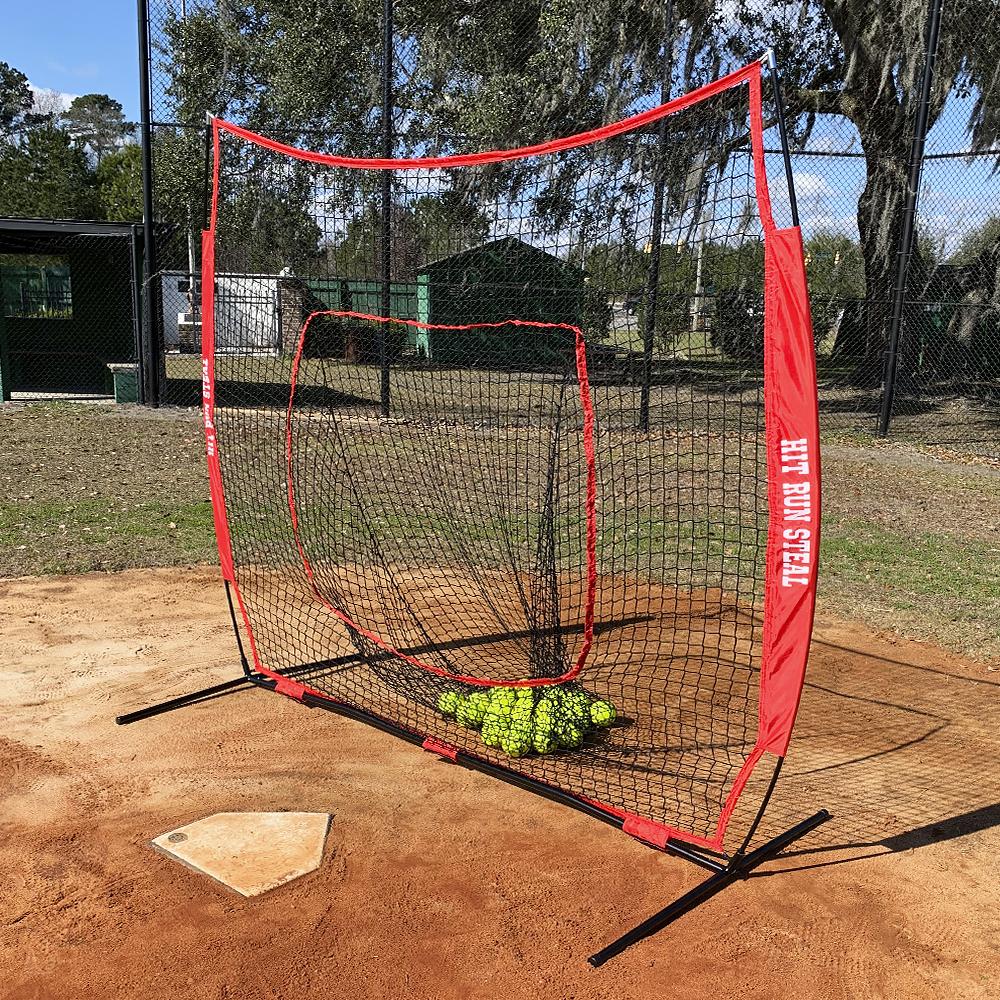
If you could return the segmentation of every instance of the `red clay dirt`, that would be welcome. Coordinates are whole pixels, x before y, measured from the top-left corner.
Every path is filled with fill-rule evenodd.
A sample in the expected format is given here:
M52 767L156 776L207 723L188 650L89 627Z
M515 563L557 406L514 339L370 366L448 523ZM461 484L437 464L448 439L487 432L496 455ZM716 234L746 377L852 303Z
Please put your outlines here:
M854 624L820 620L799 726L764 832L773 833L825 805L835 817L783 857L597 971L585 957L698 881L700 872L581 814L446 762L369 728L258 690L243 691L124 728L114 726L115 714L233 676L237 664L217 572L198 569L0 581L0 710L5 721L0 747L0 990L1 998L436 998L784 998L1000 998L1000 917L997 859L1000 846L1000 671L922 645L872 635ZM327 855L319 871L256 899L244 899L153 851L148 841L159 833L216 811L283 809L333 812Z

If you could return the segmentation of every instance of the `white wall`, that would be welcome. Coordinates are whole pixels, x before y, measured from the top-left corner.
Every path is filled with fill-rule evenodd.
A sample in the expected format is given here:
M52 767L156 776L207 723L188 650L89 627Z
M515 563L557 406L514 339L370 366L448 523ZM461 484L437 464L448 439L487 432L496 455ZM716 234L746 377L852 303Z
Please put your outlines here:
M162 316L161 320L165 347L167 351L177 350L179 346L178 327L178 313L188 311L189 307L188 299L185 293L178 291L178 282L189 280L186 272L169 271L163 273L161 284Z
M280 344L278 309L278 277L270 275L246 275L216 274L216 350L221 352L232 351L276 351ZM191 307L187 294L178 290L178 283L189 280L186 272L169 271L163 273L161 284L162 292L162 329L166 351L175 351L179 349L178 314L188 312Z
M216 279L216 351L278 351L280 344L278 305L278 280L277 276L217 274Z

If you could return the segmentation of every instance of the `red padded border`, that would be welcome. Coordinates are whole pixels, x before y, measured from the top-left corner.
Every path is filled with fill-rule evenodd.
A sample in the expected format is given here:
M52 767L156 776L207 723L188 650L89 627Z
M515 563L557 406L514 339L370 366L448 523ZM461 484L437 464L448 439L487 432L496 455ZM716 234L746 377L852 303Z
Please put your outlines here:
M394 656L437 675L472 685L489 686L531 687L563 683L578 676L592 647L596 592L596 470L593 437L594 413L590 390L584 337L580 329L569 324L519 320L472 324L433 324L349 311L324 310L314 312L307 317L300 331L292 366L288 407L286 417L286 464L288 503L296 546L315 598L342 622ZM301 541L293 482L293 410L299 370L307 332L312 321L320 316L361 319L386 324L392 323L425 330L449 330L454 331L517 326L538 329L561 329L574 334L576 371L584 420L583 443L586 472L585 516L586 520L586 564L587 584L583 642L573 666L558 677L526 678L512 681L486 678L453 673L400 651L374 632L359 625L341 609L330 603L317 586L312 567Z
M447 168L481 165L514 160L569 150L618 136L650 124L743 83L749 83L752 91L756 80L758 111L760 117L759 94L761 67L759 62L754 62L704 86L656 107L611 124L551 141L524 147L436 157L394 158L358 158L313 152L279 142L220 118L211 118L216 138L221 130L270 150L303 161L338 167L368 170L392 169Z
M820 535L821 494L820 451L814 341L807 287L801 233L798 227L771 232L765 244L765 400L769 511L758 744L762 750L783 757L788 746L804 682L815 606Z

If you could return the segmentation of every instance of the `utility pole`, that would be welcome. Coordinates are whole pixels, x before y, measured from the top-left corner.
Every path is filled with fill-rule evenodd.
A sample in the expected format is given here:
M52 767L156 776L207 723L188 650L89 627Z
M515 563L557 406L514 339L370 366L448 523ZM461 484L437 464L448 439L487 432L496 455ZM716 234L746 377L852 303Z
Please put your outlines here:
M143 229L144 265L142 274L143 290L143 308L141 350L138 360L139 372L139 398L143 404L156 407L160 405L161 387L160 371L161 357L157 304L154 281L157 271L155 239L153 227L153 192L149 28L148 0L137 0L140 97L141 162L143 206Z
M639 428L642 433L649 432L649 419L653 353L658 300L665 177L663 157L667 142L667 117L662 117L659 123L659 139L654 167L654 181L650 245L650 257L647 268L643 322L643 356L640 398ZM664 49L660 93L660 104L667 103L671 98L673 43L673 0L667 0L665 11Z
M381 231L380 250L381 314L385 321L378 323L377 340L381 373L380 384L381 415L388 417L390 410L390 377L388 343L389 325L387 318L391 315L391 170L381 170ZM381 66L382 80L382 157L389 160L393 154L393 43L394 35L393 16L393 0L383 0L383 46Z

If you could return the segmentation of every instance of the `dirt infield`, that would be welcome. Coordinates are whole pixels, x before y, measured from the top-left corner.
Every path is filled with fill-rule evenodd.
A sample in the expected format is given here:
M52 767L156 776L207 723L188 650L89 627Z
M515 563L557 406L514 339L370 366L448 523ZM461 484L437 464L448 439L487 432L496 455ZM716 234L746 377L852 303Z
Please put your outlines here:
M585 956L695 882L699 873L585 816L440 760L369 728L257 691L241 692L122 729L113 725L114 714L234 675L234 650L217 573L206 570L160 570L0 582L0 716L6 721L0 744L0 998L18 998L460 998L656 998L735 997L1000 998L1000 933L996 859L1000 844L1000 671L917 644L872 635L854 624L820 621L797 735L764 832L772 832L825 805L836 817L780 860L597 972L586 965ZM217 810L302 809L334 813L328 855L319 872L255 900L245 900L154 853L148 840L165 830Z

